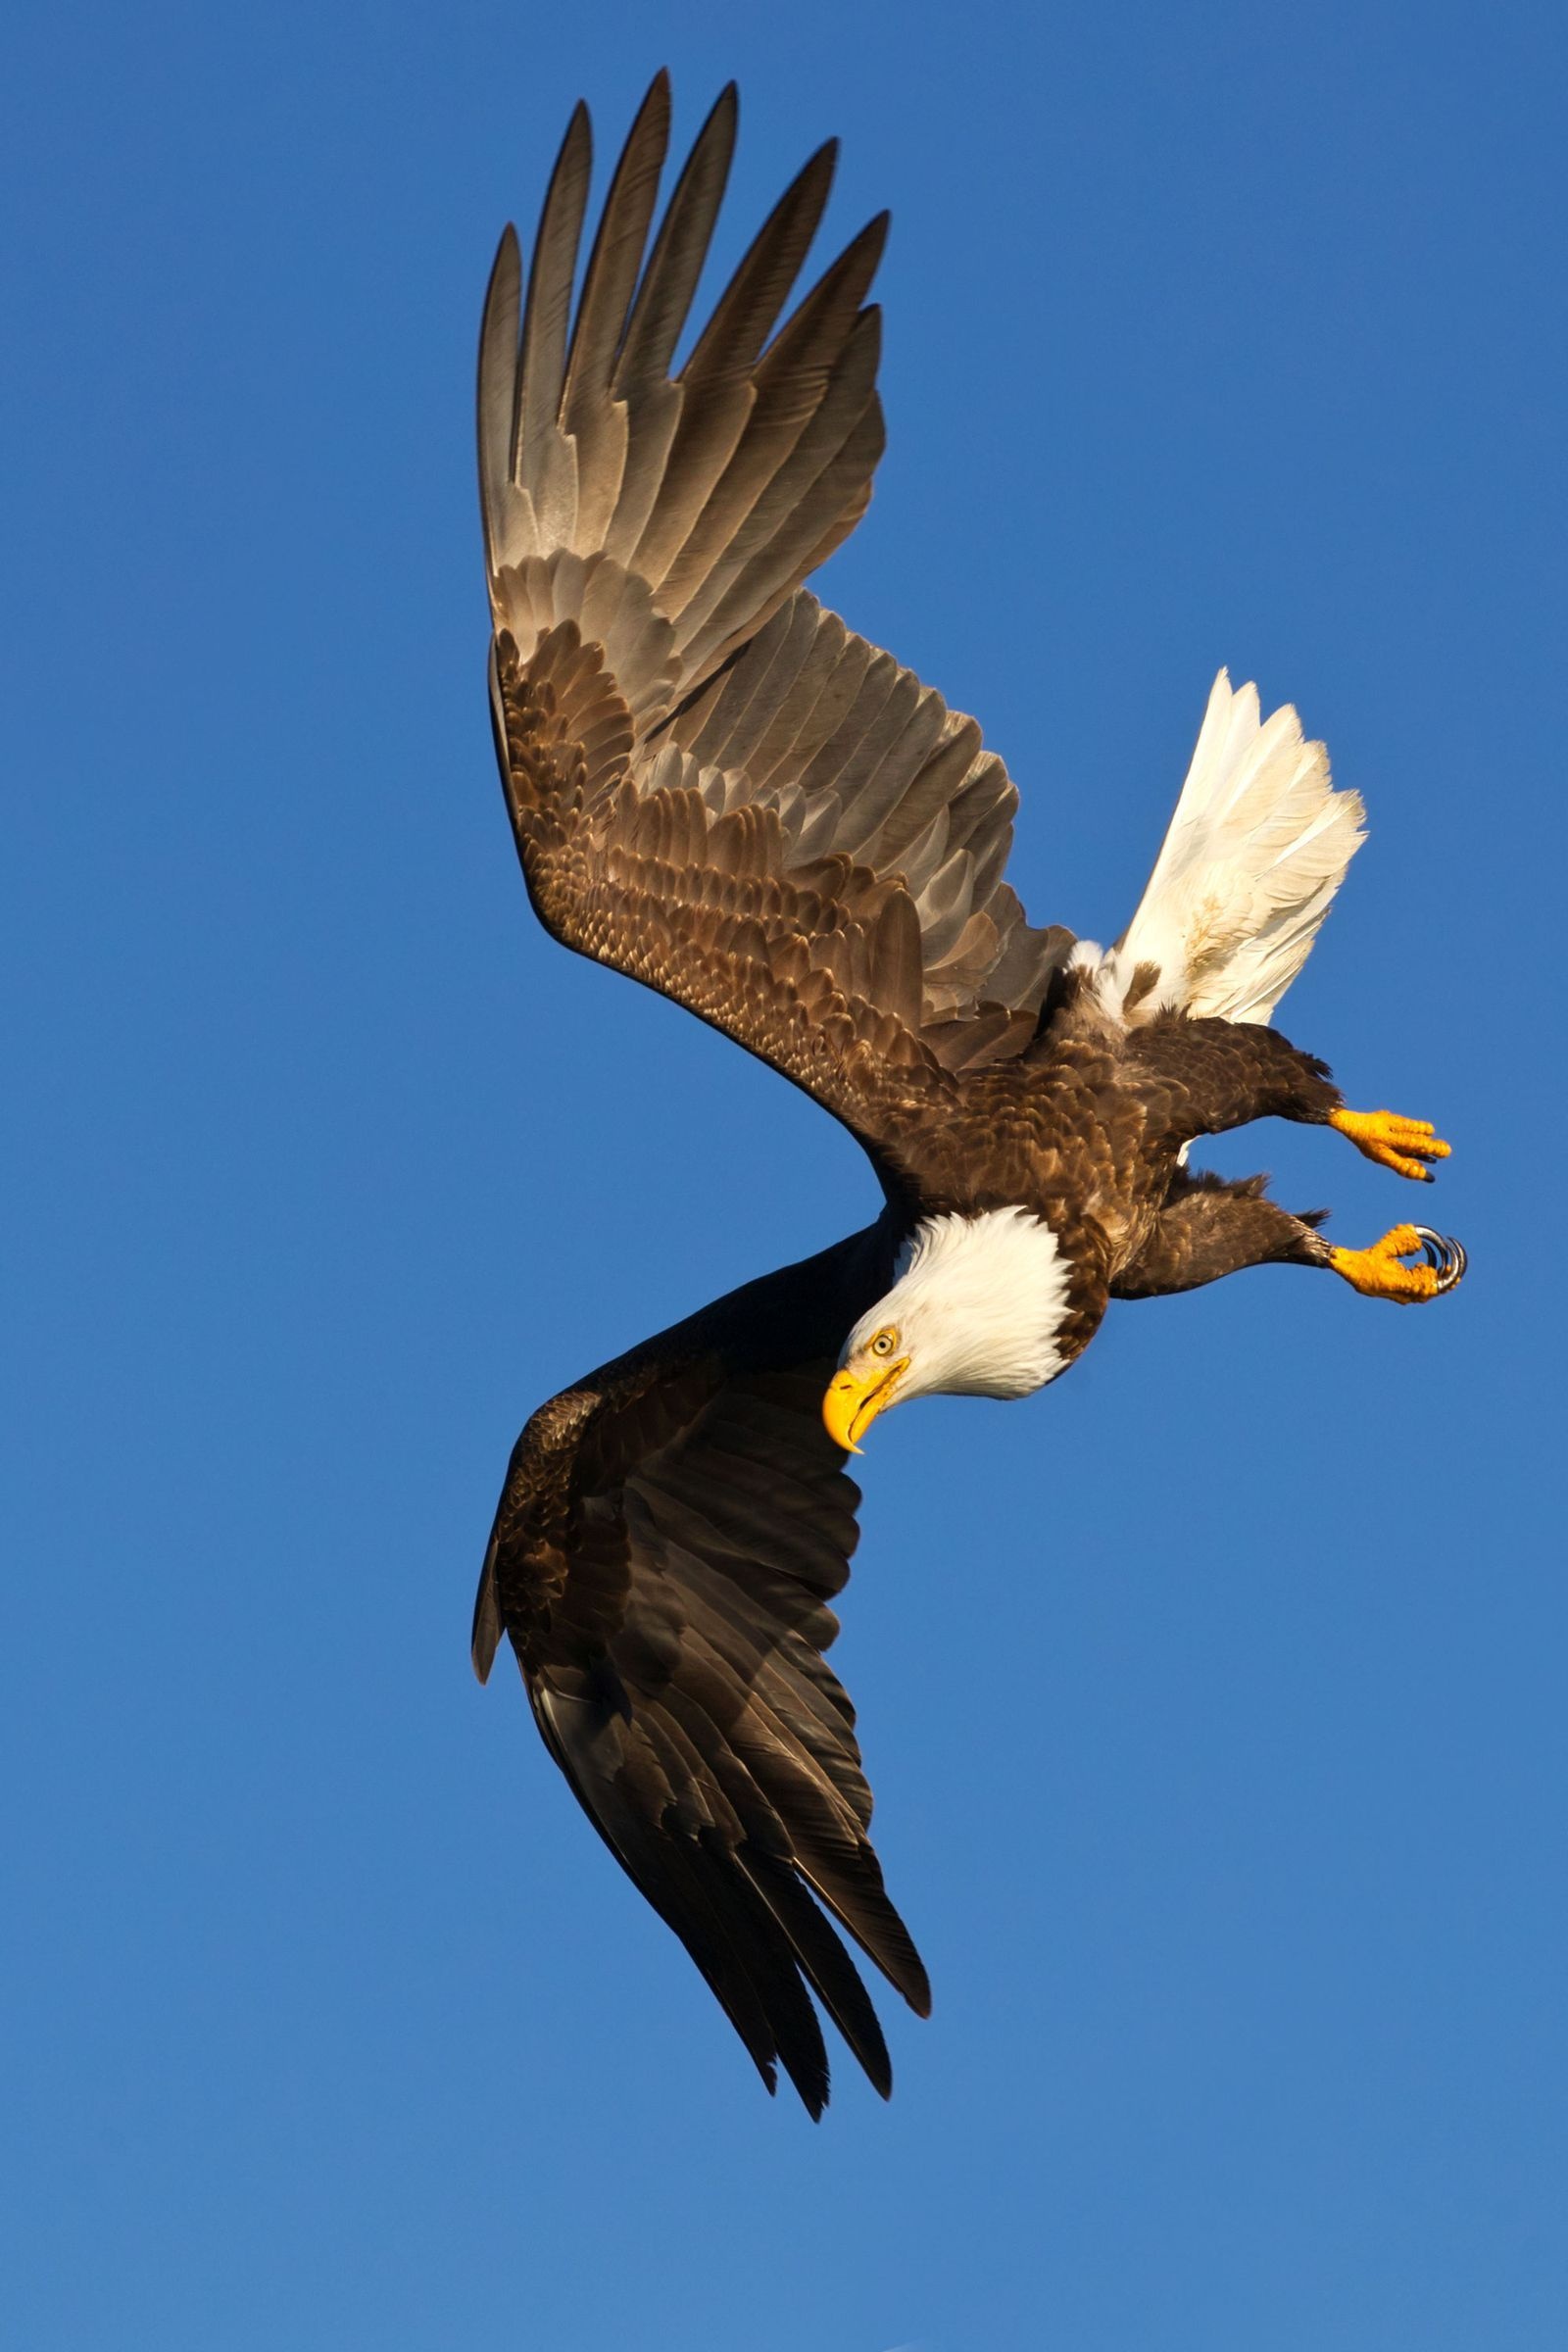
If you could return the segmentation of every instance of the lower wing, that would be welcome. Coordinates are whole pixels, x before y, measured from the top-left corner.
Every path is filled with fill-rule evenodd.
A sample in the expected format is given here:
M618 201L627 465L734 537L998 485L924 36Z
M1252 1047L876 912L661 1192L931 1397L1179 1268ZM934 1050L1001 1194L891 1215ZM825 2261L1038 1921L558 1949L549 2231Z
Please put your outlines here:
M868 1835L871 1807L848 1697L824 1659L838 1627L829 1603L847 1582L858 1495L820 1421L820 1397L844 1334L888 1278L891 1244L881 1223L814 1258L751 1284L552 1400L533 1417L514 1452L480 1584L474 1634L475 1667L484 1678L503 1631L513 1640L543 1738L607 1845L693 1957L771 2090L780 2062L814 2117L828 2100L828 2063L810 1988L883 2096L892 2088L888 2052L871 2001L831 1921L839 1923L920 2015L929 2011L929 1984L906 1930L887 1896Z

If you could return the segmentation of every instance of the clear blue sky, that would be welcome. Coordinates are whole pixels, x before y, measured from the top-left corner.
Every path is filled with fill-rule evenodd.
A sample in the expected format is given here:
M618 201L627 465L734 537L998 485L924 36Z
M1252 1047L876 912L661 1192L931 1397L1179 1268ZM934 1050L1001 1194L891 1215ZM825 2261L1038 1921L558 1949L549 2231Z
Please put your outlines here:
M648 7L33 7L4 36L5 855L7 1475L0 2333L20 2346L830 2352L1545 2352L1568 2339L1568 1936L1561 1473L1563 32L1545 6ZM889 2009L899 2088L885 2109L844 2062L825 2125L765 2098L692 1967L604 1855L541 1749L511 1672L480 1692L466 1662L470 1592L511 1439L539 1398L698 1301L863 1219L873 1181L826 1117L689 1018L551 947L527 914L491 764L469 406L477 308L501 222L531 223L570 101L591 98L605 154L662 61L686 133L732 72L744 97L726 257L822 134L846 139L833 234L890 204L885 384L892 441L868 522L823 580L830 601L982 719L1025 793L1014 874L1033 916L1112 935L1147 874L1217 665L1296 703L1370 806L1372 836L1284 1019L1363 1102L1436 1118L1457 1149L1429 1205L1471 1246L1471 1281L1445 1306L1400 1314L1286 1269L1113 1315L1072 1378L1023 1406L922 1403L878 1425L839 1663L860 1705L884 1859L937 1986L929 2025ZM1414 1198L1326 1136L1268 1128L1212 1152L1369 1241Z

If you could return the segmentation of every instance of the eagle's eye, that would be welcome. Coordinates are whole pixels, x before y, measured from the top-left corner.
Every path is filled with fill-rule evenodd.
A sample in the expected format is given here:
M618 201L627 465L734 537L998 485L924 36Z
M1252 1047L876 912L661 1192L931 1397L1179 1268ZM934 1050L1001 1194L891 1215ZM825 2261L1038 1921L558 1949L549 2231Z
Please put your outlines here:
M871 1344L871 1352L880 1357L885 1357L892 1353L895 1344L895 1336L892 1330L885 1329L876 1335Z

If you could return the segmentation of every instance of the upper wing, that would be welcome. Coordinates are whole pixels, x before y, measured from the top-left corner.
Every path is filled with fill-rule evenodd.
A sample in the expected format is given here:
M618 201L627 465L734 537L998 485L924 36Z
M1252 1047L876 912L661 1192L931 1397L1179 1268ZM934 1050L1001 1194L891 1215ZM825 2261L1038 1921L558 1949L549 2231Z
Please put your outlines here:
M475 1668L485 1677L503 1629L514 1642L543 1737L605 1841L695 1959L771 2089L780 2060L813 2116L827 2101L828 2066L808 1984L879 2090L892 2086L886 2044L862 1984L813 1893L922 2015L930 2007L926 1975L884 1886L867 1832L871 1809L848 1698L822 1658L838 1628L828 1602L847 1581L858 1495L820 1421L820 1397L844 1332L888 1279L891 1242L879 1226L749 1286L557 1397L533 1417L514 1452L482 1576L473 1631Z
M504 237L487 301L478 370L480 477L496 640L492 674L499 753L519 851L536 907L556 936L675 998L779 1067L871 1140L899 1101L939 1085L947 1069L1021 1050L1070 935L1030 929L1003 877L1017 794L973 722L844 626L799 585L863 513L884 436L875 385L879 314L864 303L886 223L871 221L773 334L829 192L833 150L818 151L772 211L677 375L668 373L708 251L734 139L735 96L726 90L704 125L644 262L668 129L668 87L661 74L646 98L612 180L572 321L572 290L591 162L586 112L574 114L545 204L525 299L516 237Z

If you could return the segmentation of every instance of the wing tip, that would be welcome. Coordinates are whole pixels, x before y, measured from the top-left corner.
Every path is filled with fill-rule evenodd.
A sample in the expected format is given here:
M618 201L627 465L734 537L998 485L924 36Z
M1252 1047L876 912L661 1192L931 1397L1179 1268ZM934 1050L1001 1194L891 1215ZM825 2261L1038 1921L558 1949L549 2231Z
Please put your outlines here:
M488 1681L503 1630L494 1577L494 1551L492 1546L483 1567L476 1596L470 1642L470 1658L477 1681L483 1687Z
M723 85L705 119L693 147L694 155L710 134L715 137L727 132L727 143L732 149L737 131L740 106L739 80L732 76Z

